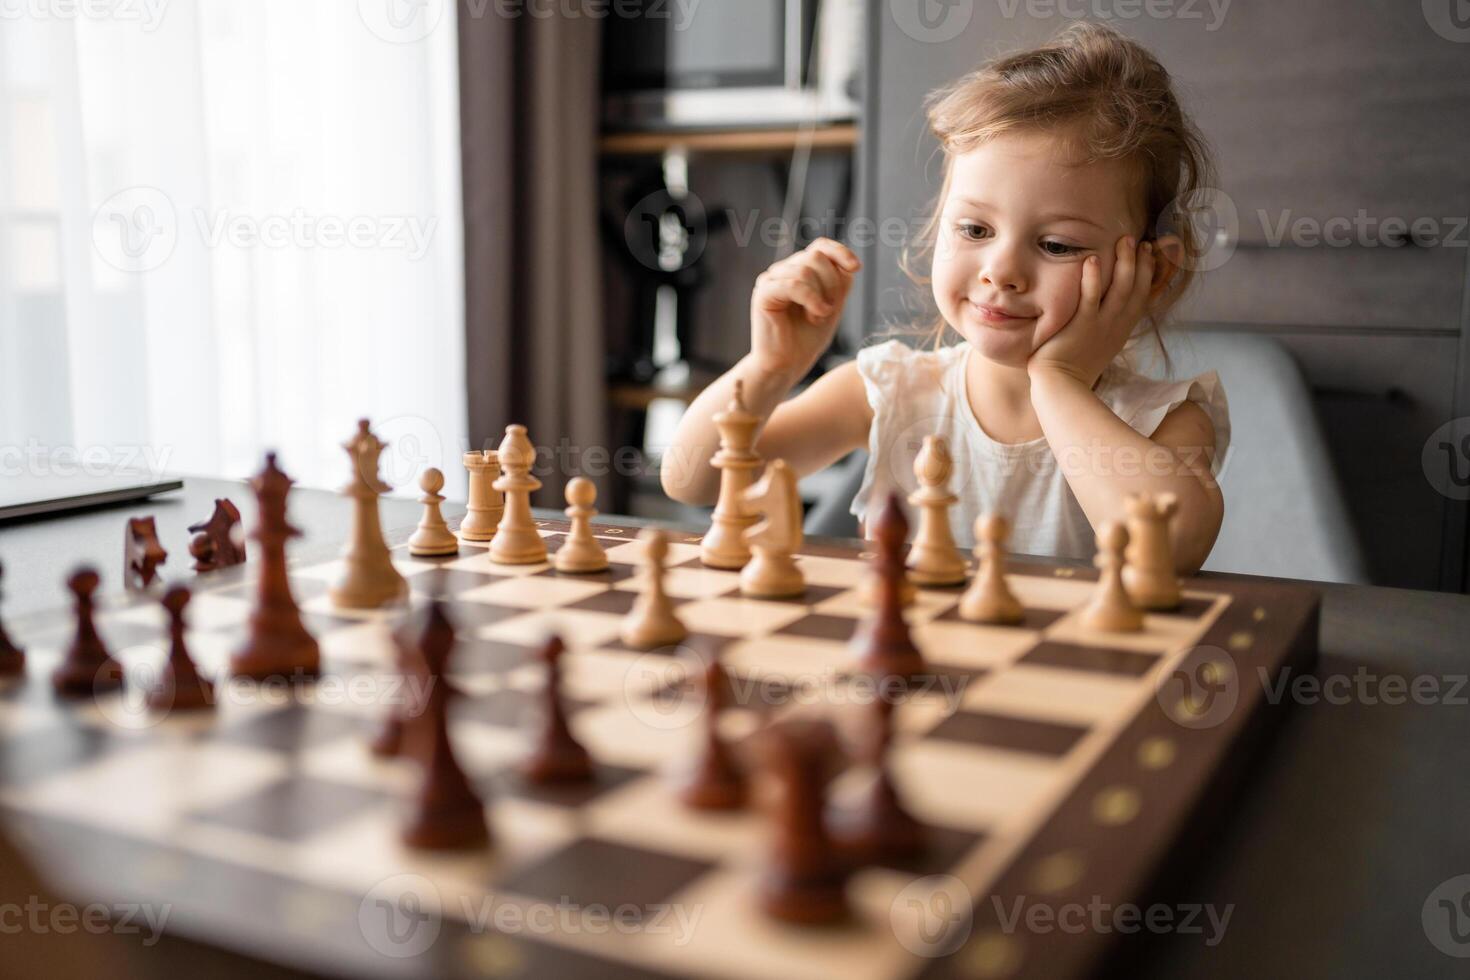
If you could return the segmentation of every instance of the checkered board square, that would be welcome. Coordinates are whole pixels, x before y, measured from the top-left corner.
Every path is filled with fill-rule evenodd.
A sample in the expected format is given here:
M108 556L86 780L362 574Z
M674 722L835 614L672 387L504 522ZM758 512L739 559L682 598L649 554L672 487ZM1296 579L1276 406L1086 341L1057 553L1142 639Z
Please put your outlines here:
M711 815L682 808L672 790L703 736L692 650L722 657L735 695L721 726L737 744L771 720L815 713L859 739L874 690L854 669L846 643L867 607L859 593L871 557L848 544L809 543L799 558L809 589L789 601L743 598L737 573L702 566L695 535L673 534L666 587L692 636L684 647L638 652L622 645L618 630L639 589L637 527L597 524L612 565L607 572L568 576L546 565L499 566L474 542L445 559L411 558L397 531L393 557L412 587L409 610L337 610L325 593L338 561L297 558L290 577L308 623L322 645L326 673L312 685L239 685L223 675L251 607L253 565L195 577L188 638L199 667L219 681L218 707L204 714L152 714L138 693L164 660L163 615L153 597L133 595L103 604L98 629L129 671L129 688L82 704L56 702L45 680L68 638L71 616L62 612L11 624L29 648L28 676L0 690L0 808L30 851L93 894L166 901L187 911L177 928L190 939L238 949L252 937L271 937L272 956L300 969L384 976L520 975L796 977L1070 976L1096 969L1107 938L1094 934L1030 937L1002 927L1003 899L1139 901L1138 886L1162 869L1205 792L1242 766L1241 736L1268 718L1255 672L1309 668L1316 652L1317 595L1306 588L1224 578L1188 579L1180 610L1147 616L1141 633L1108 635L1086 629L1077 612L1096 584L1093 570L1017 561L1010 580L1027 613L1019 627L973 625L957 615L961 589L921 589L906 616L930 667L896 708L891 773L906 806L928 828L929 846L920 860L856 869L849 886L854 917L840 928L803 929L764 918L753 899L767 837L759 812ZM405 695L389 633L433 596L444 601L458 629L452 735L462 766L485 796L495 844L483 853L450 856L412 852L398 842L403 803L417 779L408 762L376 760L365 748L386 705ZM567 642L563 685L572 727L599 764L593 783L554 789L526 785L516 775L544 672L530 655L551 629ZM422 949L401 944L393 913L427 909L436 937ZM854 765L832 787L834 821L855 807L872 775ZM561 545L565 522L539 522L549 550Z

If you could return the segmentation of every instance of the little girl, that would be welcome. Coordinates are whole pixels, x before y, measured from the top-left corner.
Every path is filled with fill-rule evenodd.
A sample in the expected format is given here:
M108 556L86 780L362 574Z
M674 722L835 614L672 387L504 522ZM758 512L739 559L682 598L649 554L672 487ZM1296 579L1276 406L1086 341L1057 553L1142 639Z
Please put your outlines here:
M1228 403L1215 371L1177 382L1150 380L1129 366L1137 343L1151 337L1168 365L1160 321L1188 286L1200 248L1183 203L1211 183L1212 165L1202 137L1179 107L1166 70L1142 47L1111 28L1079 21L1042 47L993 62L929 96L928 123L944 151L943 185L920 242L930 259L928 276L918 275L907 249L901 265L917 283L928 285L938 310L928 351L892 340L867 348L790 400L783 400L831 342L860 262L848 247L826 238L772 265L757 278L751 301L752 351L692 402L664 458L663 486L672 499L708 505L718 492L718 473L707 464L720 439L711 418L729 402L739 379L747 409L767 419L755 448L766 459L782 458L802 476L821 469L862 446L870 450L865 479L852 508L861 520L875 490L914 488L913 463L925 435L943 435L953 458L951 525L959 543L973 543L973 524L982 512L995 511L1012 521L1011 552L1074 558L1094 555L1096 527L1123 517L1130 492L1174 493L1179 500L1173 538L1178 571L1192 574L1206 560L1221 525L1224 502L1215 477L1229 441ZM962 342L939 346L948 329Z

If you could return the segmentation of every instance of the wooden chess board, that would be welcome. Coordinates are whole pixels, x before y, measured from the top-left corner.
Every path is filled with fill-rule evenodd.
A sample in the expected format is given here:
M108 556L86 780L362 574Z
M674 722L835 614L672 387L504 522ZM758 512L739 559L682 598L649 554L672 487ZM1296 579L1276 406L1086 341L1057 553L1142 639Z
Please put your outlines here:
M440 595L460 631L452 671L461 690L451 730L462 765L486 796L495 846L471 855L416 854L398 844L401 804L415 777L409 762L376 760L365 748L388 699L401 696L389 632L404 613L335 610L325 596L335 559L294 561L292 587L324 654L324 679L302 688L220 684L218 709L201 715L150 715L134 689L80 704L55 701L47 679L72 626L65 610L10 624L30 655L27 675L0 691L0 799L9 833L74 895L89 900L168 903L175 935L307 971L354 976L701 976L744 977L1075 976L1097 969L1112 937L1094 932L1035 934L1005 922L1017 903L1143 902L1159 873L1184 860L1185 830L1197 831L1208 795L1242 767L1275 711L1258 676L1309 669L1316 655L1318 598L1310 589L1256 580L1189 580L1180 611L1148 616L1143 633L1110 636L1081 629L1075 611L1088 597L1095 571L1013 562L1010 583L1028 611L1021 627L976 626L957 617L958 589L921 589L908 620L932 670L896 712L893 777L909 809L930 828L931 847L920 861L857 870L850 882L854 919L839 928L802 928L765 919L753 899L766 830L758 813L696 814L673 799L670 773L689 761L700 734L696 673L681 649L639 654L618 643L619 621L635 597L636 527L597 525L613 565L607 573L563 575L546 566L498 566L474 543L449 559L410 559L404 530L389 536L416 603ZM794 601L741 599L735 573L702 567L694 535L673 535L667 584L696 647L718 650L732 678L736 703L723 721L736 740L773 718L819 712L850 735L873 691L851 675L845 643L865 606L857 590L868 565L855 547L809 544L800 555L809 589ZM529 655L553 626L568 642L564 682L573 728L601 767L591 786L531 788L514 775L541 672ZM253 563L191 578L190 645L202 672L220 673L251 605ZM155 675L164 658L163 613L154 599L128 595L102 604L97 626L133 682ZM837 812L864 787L856 767L833 784ZM539 528L554 551L567 525L543 520Z

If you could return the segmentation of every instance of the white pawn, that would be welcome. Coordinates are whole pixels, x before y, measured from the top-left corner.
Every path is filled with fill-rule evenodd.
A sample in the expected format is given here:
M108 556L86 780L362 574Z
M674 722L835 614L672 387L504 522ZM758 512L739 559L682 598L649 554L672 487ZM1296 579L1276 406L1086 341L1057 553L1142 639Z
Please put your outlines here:
M443 473L437 468L429 467L422 473L419 483L423 494L418 501L424 505L424 511L416 530L408 542L411 556L437 556L458 554L458 539L449 529L442 515L441 505L445 498L440 494L445 482Z
M529 495L543 484L529 473L536 454L523 425L512 424L507 426L497 454L503 473L492 486L504 494L504 511L490 546L489 557L492 562L507 564L533 564L546 561L547 550L531 513Z
M1110 632L1136 632L1143 628L1143 614L1132 602L1123 584L1124 551L1128 542L1128 532L1120 522L1111 521L1104 524L1096 536L1098 552L1094 562L1102 571L1097 588L1081 615L1081 624L1086 628Z
M587 573L601 571L609 567L609 559L592 534L590 520L598 513L592 506L596 498L596 487L589 479L579 476L569 481L565 489L565 498L568 505L564 512L570 521L569 532L554 557L554 565L558 571L570 573Z
M964 582L968 565L956 547L949 523L948 510L959 499L946 489L954 467L944 439L934 435L924 437L922 449L915 459L913 470L920 486L907 500L918 511L918 525L907 561L908 575L916 584L929 586L950 585Z
M664 589L663 581L668 550L667 535L657 528L647 528L640 534L639 539L644 542L643 587L624 621L621 632L622 641L629 646L640 649L651 649L679 643L687 637L687 629L675 614L672 603Z
M961 599L958 612L963 619L987 624L1010 625L1021 623L1024 618L1024 609L1009 588L1005 575L1005 557L1004 544L1010 532L1010 522L998 514L986 514L976 519L974 532L977 543L973 552L979 561L977 573Z

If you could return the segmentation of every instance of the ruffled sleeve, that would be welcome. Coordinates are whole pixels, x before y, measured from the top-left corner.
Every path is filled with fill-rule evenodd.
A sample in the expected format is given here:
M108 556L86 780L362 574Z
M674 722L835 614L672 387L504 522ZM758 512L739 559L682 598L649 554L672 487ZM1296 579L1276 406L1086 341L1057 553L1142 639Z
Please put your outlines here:
M1169 412L1186 401L1193 401L1202 408L1213 424L1215 435L1215 448L1211 474L1218 476L1229 447L1231 436L1228 400L1217 372L1212 370L1194 377L1177 381L1150 380L1140 384L1135 392L1130 413L1123 416L1130 426L1145 436L1152 436Z
M853 500L849 511L861 521L865 519L866 505L874 483L875 474L880 458L879 448L884 442L884 434L892 423L893 409L904 374L905 366L914 351L898 340L890 340L883 343L861 349L856 356L857 371L863 382L866 396L873 415L873 422L870 428L868 454L861 486Z

